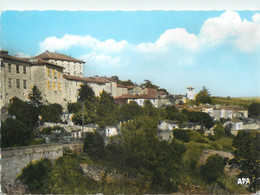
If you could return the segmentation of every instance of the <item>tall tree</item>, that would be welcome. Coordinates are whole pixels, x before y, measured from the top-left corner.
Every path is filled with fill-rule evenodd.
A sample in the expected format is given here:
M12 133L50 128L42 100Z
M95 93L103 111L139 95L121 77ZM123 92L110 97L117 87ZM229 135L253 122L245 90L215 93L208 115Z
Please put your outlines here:
M117 106L114 101L113 97L106 92L104 90L100 95L100 96L97 102L97 106L96 110L97 116L97 124L101 127L103 127L107 125L113 125L117 123L118 121L117 113L118 111Z
M150 80L144 80L144 83L140 85L143 86L147 88L157 88L159 87L153 84L152 83Z
M29 99L31 103L34 107L38 107L42 105L42 102L41 102L43 98L42 99L42 94L37 87L38 86L33 86L32 90L31 91L28 96Z
M95 97L95 93L94 93L93 89L86 84L82 85L81 86L81 87L79 91L79 100L82 101L88 100L90 101Z
M29 104L23 101L16 97L14 97L13 99L12 97L12 102L8 108L8 113L15 116L16 118L17 119L21 121L27 126L33 127L37 124L38 118L38 109L31 104Z
M199 104L207 104L205 103L211 104L212 102L211 97L210 99L210 94L208 90L204 85L202 89L197 95L196 98L196 102L197 106Z
M242 172L240 176L248 178L250 178L250 181L253 181L259 177L260 173L260 133L255 131L251 132L239 131L237 135L234 139L233 141L233 145L236 149L234 153L235 158L231 161L230 162L230 163L234 163L240 166Z

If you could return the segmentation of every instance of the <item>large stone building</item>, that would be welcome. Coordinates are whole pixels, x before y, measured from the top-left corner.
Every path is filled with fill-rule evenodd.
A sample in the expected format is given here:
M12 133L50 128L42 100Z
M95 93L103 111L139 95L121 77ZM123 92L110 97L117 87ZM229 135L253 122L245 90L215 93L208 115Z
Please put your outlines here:
M83 66L85 62L81 60L76 59L66 55L52 52L50 52L46 50L46 51L39 55L33 58L40 59L41 59L52 63L60 66L64 67L63 73L66 74L76 76L83 77Z
M56 103L60 104L66 109L67 102L77 102L79 89L82 84L88 84L93 90L96 96L99 96L102 91L105 91L115 97L122 97L125 102L125 97L131 97L128 101L137 101L139 105L142 105L145 99L149 99L154 106L158 107L158 95L156 89L143 88L138 86L126 86L119 84L113 79L105 77L91 77L87 78L83 77L83 67L84 61L76 59L66 55L47 51L33 58L21 58L9 55L8 56L8 51L0 50L1 70L1 105L2 110L1 114L6 113L6 110L13 97L17 97L24 101L29 101L28 96L33 86L36 86L41 91L43 98L43 104Z
M66 69L66 64L73 63L73 65L77 65L76 72L72 68L71 75L75 73L82 76L83 66L82 67L83 61L77 61L73 58L71 58L62 54L56 54L48 52L51 59L45 58L46 52L34 58L21 58L9 55L8 56L8 51L1 50L0 54L1 66L1 104L0 102L1 110L1 115L5 113L9 103L13 97L17 97L24 101L29 101L28 96L33 86L37 86L37 88L41 91L43 99L43 103L47 104L50 103L60 103L65 109L67 102L66 98L67 96L64 84L66 83L66 79L63 78L64 69ZM63 64L59 62L67 60L67 62ZM52 59L54 55L55 56L55 60ZM40 58L42 55L44 59Z

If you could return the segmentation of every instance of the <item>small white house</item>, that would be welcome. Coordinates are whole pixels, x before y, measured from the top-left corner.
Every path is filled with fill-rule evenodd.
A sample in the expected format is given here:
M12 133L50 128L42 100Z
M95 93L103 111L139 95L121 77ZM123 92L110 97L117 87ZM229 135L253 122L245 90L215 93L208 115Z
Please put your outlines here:
M242 130L243 128L243 121L242 121L238 119L231 119L231 120L225 123L224 126L231 125L231 130Z
M116 127L114 126L106 126L105 129L105 133L106 137L110 137L118 135L118 132Z
M78 131L72 131L71 133L71 137L75 139L79 139L82 138L82 131L80 130L76 130Z

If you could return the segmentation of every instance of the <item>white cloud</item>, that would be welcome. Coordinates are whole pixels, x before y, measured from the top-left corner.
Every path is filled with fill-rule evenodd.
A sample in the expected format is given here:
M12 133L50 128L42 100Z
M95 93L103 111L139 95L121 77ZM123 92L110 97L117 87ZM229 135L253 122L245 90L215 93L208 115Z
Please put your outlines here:
M220 44L231 44L235 46L241 50L245 52L249 52L256 48L260 46L260 26L259 19L260 17L258 13L253 16L253 23L246 20L242 21L238 13L233 11L227 11L219 17L211 18L205 21L202 27L198 36L202 44L203 44L209 47L213 47Z
M136 45L130 44L125 40L119 41L112 39L101 41L88 35L84 36L73 35L65 34L62 38L53 37L49 37L40 43L40 51L48 50L52 51L57 50L65 50L74 47L80 47L89 52L79 57L86 61L99 66L120 66L128 64L146 64L147 66L162 61L172 64L190 66L194 65L194 60L196 59L196 55L206 49L213 48L220 45L227 45L236 48L243 52L249 52L260 47L260 14L256 14L252 17L252 21L242 20L237 12L231 11L227 11L218 17L210 18L204 22L198 35L187 32L187 30L182 28L170 29L161 34L159 38L154 42L144 42Z
M121 62L121 58L117 56L115 57L110 56L103 54L97 54L94 52L91 53L86 55L84 55L80 56L80 59L82 59L87 62L88 65L96 66L97 65L102 67L107 66L119 66L121 65L120 60Z
M20 53L16 53L15 56L22 58L29 58L32 57L28 54L24 54L26 53L18 52Z

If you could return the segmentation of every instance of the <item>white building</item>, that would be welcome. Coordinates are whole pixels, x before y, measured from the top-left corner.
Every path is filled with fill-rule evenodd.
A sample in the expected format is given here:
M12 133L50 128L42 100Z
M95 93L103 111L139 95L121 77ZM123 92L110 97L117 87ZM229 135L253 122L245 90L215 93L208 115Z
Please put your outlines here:
M176 128L180 128L178 126L178 123L175 121L161 121L159 125L158 126L159 129L162 130L172 130Z
M192 87L188 87L187 89L187 93L186 96L187 94L187 99L190 100L195 100L195 90L193 89L196 89Z
M106 137L110 137L118 135L118 132L116 127L114 126L107 126L106 125L105 130Z

